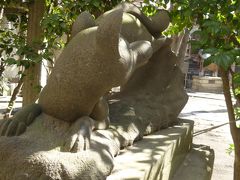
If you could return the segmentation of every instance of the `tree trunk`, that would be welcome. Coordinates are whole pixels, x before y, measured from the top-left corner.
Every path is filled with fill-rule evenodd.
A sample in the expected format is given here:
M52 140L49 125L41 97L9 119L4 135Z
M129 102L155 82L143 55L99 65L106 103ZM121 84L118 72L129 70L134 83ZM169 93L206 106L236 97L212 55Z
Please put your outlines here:
M171 47L173 52L177 55L178 55L179 50L183 36L183 32L182 32L178 35L174 35L173 37L173 41Z
M23 84L23 77L21 77L18 82L18 84L15 88L11 97L10 102L9 100L8 106L4 114L4 118L9 118L11 115L15 102L16 99L18 94L19 94L19 92Z
M40 21L42 20L44 12L45 6L45 1L41 0L36 0L32 2L31 2L29 6L29 15L27 31L27 43L33 47L37 52L38 48L34 43L41 41L41 37L42 31L40 25ZM30 104L35 102L38 96L39 92L41 73L41 63L37 63L39 64L31 64L29 68L25 71L26 75L24 79L23 92L23 106Z
M234 167L234 180L239 180L240 178L240 147L239 149L240 144L239 133L238 134L238 140L236 144L236 142L234 143L235 147L235 152Z
M239 180L240 178L240 130L236 125L236 121L234 112L233 103L231 97L229 80L228 75L228 71L227 71L221 67L220 68L221 76L223 83L223 90L226 104L228 113L229 120L230 130L234 144L234 149L235 147L234 153L235 151L234 169L234 180Z
M184 34L181 41L181 44L178 51L179 62L179 66L183 73L185 71L184 68L184 64L185 56L187 51L188 43L190 32L190 30L189 29L185 29L184 32Z
M1 59L0 66L0 80L2 78L4 70L5 70L5 65L3 61ZM0 26L2 26L2 21L4 14L4 5L0 10ZM0 55L2 55L3 50L0 50Z
M5 65L3 61L1 61L0 64L0 79L3 78L3 73L5 69ZM0 52L0 56L2 54L1 50Z

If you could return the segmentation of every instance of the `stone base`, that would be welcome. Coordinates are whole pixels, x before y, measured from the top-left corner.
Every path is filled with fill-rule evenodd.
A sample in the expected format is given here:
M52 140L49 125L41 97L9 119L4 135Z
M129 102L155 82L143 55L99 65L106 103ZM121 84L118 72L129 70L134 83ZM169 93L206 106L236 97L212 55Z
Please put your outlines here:
M125 149L121 151L119 156L114 159L114 168L111 175L106 180L136 180L140 179L149 180L167 180L171 177L183 160L188 152L191 148L192 141L193 121L185 120L181 120L180 125L176 125L173 127L159 131L151 135L144 137L141 141L134 143L134 145Z
M222 93L222 81L220 77L214 77L202 76L204 77L197 76L193 76L192 85L192 90L197 91L205 92L216 93Z
M214 159L214 150L209 147L210 146L202 145L193 145L193 146L192 150L188 153L185 159L179 167L171 180L211 180L212 173L213 169Z

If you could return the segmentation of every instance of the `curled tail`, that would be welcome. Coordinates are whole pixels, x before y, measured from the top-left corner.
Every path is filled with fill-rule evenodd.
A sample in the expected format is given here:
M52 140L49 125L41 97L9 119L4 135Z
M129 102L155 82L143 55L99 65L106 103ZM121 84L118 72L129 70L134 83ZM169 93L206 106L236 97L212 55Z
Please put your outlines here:
M148 17L143 13L141 11L138 7L132 4L128 3L124 2L126 3L122 3L115 8L122 8L124 13L125 12L131 14L138 18L143 24L147 29L153 37L158 38L161 34L168 26L170 22L170 19L168 11L164 10L158 10L158 11L154 16L150 17Z

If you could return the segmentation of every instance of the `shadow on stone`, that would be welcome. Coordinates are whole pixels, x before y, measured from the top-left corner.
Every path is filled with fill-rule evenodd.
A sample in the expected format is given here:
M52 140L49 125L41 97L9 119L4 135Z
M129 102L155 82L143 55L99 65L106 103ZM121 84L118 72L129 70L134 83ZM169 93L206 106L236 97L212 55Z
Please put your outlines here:
M210 180L212 175L214 160L215 156L214 154L214 150L209 147L209 146L193 144L192 150L188 153L185 159L182 163L180 167L179 167L171 180Z

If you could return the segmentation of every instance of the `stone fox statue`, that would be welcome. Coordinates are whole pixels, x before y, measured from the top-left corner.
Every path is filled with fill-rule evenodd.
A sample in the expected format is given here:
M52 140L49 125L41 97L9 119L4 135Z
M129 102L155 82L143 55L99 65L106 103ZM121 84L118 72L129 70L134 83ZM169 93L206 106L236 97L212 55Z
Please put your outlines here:
M169 17L166 11L161 11L150 20L145 16L135 6L125 3L120 5L111 11L107 12L101 16L95 21L89 13L83 12L77 19L73 26L71 39L56 62L55 66L48 80L47 84L40 93L38 104L30 105L25 107L21 110L11 119L4 121L0 125L0 135L10 136L19 135L25 131L27 126L38 116L42 113L52 116L60 120L70 123L73 127L70 133L70 138L65 146L65 151L76 151L87 148L86 142L83 148L79 139L83 136L89 138L92 129L103 129L107 128L109 123L108 110L108 105L103 96L113 87L120 86L126 83L135 69L147 63L152 54L160 48L167 39L160 36L162 31L167 28L169 21Z

